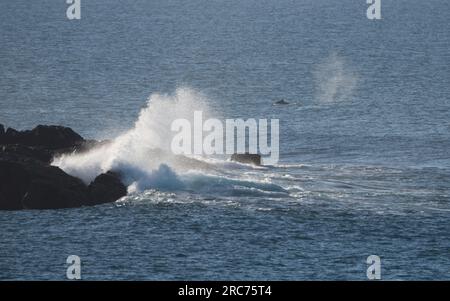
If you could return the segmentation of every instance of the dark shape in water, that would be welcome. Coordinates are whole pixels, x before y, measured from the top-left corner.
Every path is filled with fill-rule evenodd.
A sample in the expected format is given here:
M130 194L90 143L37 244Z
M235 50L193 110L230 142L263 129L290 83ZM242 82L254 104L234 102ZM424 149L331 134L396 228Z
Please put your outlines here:
M290 103L288 102L283 99L280 100L275 102L274 104L277 105L286 105Z
M233 154L231 158L232 161L248 164L251 164L259 166L261 165L261 156L258 154L252 154L246 153L244 154Z

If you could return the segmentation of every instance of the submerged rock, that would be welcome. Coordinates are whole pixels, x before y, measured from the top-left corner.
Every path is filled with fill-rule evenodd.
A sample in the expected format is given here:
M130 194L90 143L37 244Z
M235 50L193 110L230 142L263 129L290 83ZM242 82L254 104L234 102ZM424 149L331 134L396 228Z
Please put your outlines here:
M108 142L99 142L92 140L85 140L70 128L58 126L38 126L32 130L26 131L17 131L11 128L4 130L4 126L0 124L0 210L41 209L52 209L81 207L116 201L127 193L126 187L122 183L118 174L111 172L100 175L88 186L79 179L69 175L59 168L50 165L52 158L56 154L85 151Z
M248 164L250 164L257 165L257 166L261 165L261 156L258 154L251 154L245 153L247 154L233 154L231 158L232 161Z

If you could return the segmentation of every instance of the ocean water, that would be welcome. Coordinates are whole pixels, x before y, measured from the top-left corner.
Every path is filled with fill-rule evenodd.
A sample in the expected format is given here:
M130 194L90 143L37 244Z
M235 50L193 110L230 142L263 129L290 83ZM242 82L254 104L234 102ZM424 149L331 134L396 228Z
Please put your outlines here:
M126 0L82 0L81 20L68 21L65 1L44 0L36 1L0 1L0 123L19 129L31 128L38 124L59 124L71 127L86 138L113 139L113 145L79 156L56 157L54 164L86 181L110 167L124 172L131 193L115 203L85 208L60 210L0 212L0 279L65 280L68 255L81 256L83 280L160 280L366 280L367 258L371 254L381 256L382 280L450 279L450 65L449 2L444 0L382 0L382 20L371 21L366 18L367 1L295 0L188 0ZM214 118L278 118L280 122L280 163L260 168L229 162L225 156L179 160L168 155L171 117L191 118L196 109ZM273 107L273 102L282 98L291 104Z

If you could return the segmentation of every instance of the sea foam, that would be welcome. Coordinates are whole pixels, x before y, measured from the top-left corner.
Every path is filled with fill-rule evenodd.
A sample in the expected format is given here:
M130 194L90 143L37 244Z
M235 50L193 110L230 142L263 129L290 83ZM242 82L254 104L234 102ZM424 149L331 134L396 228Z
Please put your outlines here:
M233 193L245 190L247 194L252 191L259 195L266 193L284 194L286 192L280 186L255 179L239 179L239 173L232 170L244 167L221 160L216 160L209 158L196 158L177 155L173 155L170 148L171 140L175 133L170 130L172 121L178 118L192 120L194 111L201 110L207 117L210 111L207 105L207 98L201 93L189 88L178 88L173 95L154 94L149 97L146 107L142 109L133 128L120 135L107 144L98 147L84 153L66 154L54 158L52 165L59 167L69 174L80 178L86 183L93 181L99 174L109 171L117 171L121 176L122 180L128 187L128 193L140 192L150 189L158 189L164 191L172 191L183 190L203 192Z

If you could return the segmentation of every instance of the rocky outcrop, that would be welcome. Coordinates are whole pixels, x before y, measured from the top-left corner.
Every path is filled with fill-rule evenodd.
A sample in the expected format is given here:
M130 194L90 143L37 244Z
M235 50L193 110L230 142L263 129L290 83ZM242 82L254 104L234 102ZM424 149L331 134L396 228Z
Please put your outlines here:
M61 169L34 161L27 161L17 162L0 159L0 208L9 210L28 209L40 209L63 208L80 207L87 203L88 199L88 191L86 185L80 180L64 173Z
M81 144L84 140L81 136L69 128L60 126L51 126L39 125L31 130L19 131L9 128L6 131L2 136L0 143L5 144L18 144L28 146L45 148L50 150L68 148Z
M241 163L257 165L257 166L261 165L261 156L258 154L250 154L248 153L244 154L233 154L230 160Z
M55 154L77 151L85 151L103 143L91 140L87 141L69 128L58 126L39 126L29 131L19 131L9 128L5 131L4 126L0 124L0 210L43 209L71 208L113 202L126 194L126 188L122 183L118 174L111 172L100 175L88 186L79 179L69 175L59 168L49 164Z

